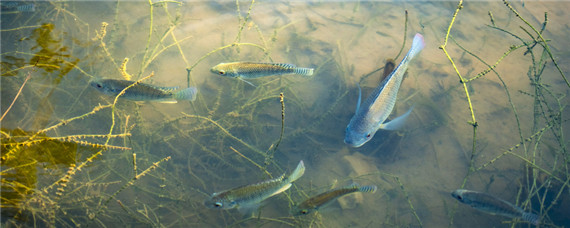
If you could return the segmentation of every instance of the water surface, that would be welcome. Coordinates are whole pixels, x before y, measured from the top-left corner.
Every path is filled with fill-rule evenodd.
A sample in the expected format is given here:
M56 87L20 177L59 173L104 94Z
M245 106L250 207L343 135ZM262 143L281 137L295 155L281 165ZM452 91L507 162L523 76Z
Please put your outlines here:
M528 226L522 222L485 214L458 203L449 194L459 187L493 194L540 215L546 226L567 226L569 165L566 109L570 87L564 80L569 71L568 10L569 2L511 1L511 6L540 33L547 12L548 21L542 34L558 67L553 62L537 33L501 2L466 2L454 22L446 48L460 74L467 79L482 75L466 85L476 121L476 136L466 92L452 64L440 49L458 2L308 1L248 1L132 2L35 2L35 12L2 12L1 114L5 114L28 74L30 78L2 122L2 225L120 226L223 227L229 226L300 227L491 227ZM356 107L359 81L365 98L379 83L385 60L392 57L398 63L409 48L414 33L423 33L427 46L408 68L392 118L415 106L405 128L397 132L380 131L364 146L352 149L343 143L345 129ZM220 211L206 208L202 202L214 192L264 180L292 170L303 159L308 170L286 193L265 200L257 217L249 218L234 210ZM166 86L195 86L200 90L197 101L172 104L118 100L114 109L104 106L114 103L114 98L100 93L87 83L94 77L124 79L125 71L134 81L152 74L144 83ZM235 61L282 62L316 69L313 78L288 75L251 80L255 87L238 80L214 75L208 70L217 63ZM353 183L378 185L376 194L352 194L314 215L299 217L288 215L292 204L329 189ZM280 93L284 94L285 115L283 137L279 143L282 123Z

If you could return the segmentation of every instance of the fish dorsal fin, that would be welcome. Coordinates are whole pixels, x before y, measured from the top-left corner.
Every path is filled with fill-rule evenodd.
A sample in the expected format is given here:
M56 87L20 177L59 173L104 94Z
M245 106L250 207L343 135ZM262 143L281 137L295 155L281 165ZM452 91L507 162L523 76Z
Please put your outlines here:
M174 92L174 91L179 89L179 86L170 87L166 87L152 86L155 88L161 90L165 92Z
M290 69L291 68L296 68L296 65L292 64L284 63L269 63L272 65L281 67Z
M345 186L345 188L350 189L354 188L358 188L361 186L357 183L353 182L353 183L347 186Z
M238 211L242 214L244 218L249 218L255 216L255 215L258 211L261 205L261 203L255 203L257 204L245 205L238 205L237 207Z
M150 87L154 89L161 90L161 91L169 93L170 92L174 92L174 91L179 89L179 86L167 87L152 85L148 84L146 84Z

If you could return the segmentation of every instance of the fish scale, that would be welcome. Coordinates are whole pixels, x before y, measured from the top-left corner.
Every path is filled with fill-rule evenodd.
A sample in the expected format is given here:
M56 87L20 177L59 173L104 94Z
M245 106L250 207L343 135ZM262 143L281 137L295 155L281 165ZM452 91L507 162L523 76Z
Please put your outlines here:
M268 65L260 64L243 64L238 68L232 68L232 71L243 76L244 75L249 78L253 78L260 77L266 74L276 75L294 73L294 66L287 64L266 64Z

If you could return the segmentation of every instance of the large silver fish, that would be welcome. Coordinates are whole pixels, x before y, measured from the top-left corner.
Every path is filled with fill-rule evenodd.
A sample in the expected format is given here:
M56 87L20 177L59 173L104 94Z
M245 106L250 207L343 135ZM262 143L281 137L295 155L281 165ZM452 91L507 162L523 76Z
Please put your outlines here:
M526 212L521 208L512 204L511 203L491 195L485 193L473 191L462 189L458 189L451 193L452 197L453 197L461 202L470 206L476 209L487 213L500 215L512 218L518 218L536 225L540 224L540 219L538 215L532 213Z
M312 68L305 68L297 67L293 64L281 63L265 63L243 62L233 62L229 63L221 63L211 68L210 71L215 74L228 77L237 78L242 80L263 77L268 76L288 74L294 74L306 76L312 76L314 69Z
M345 195L356 192L361 192L374 193L377 189L377 187L373 185L365 186L360 186L355 183L354 184L338 189L331 190L320 194L310 198L304 201L298 205L294 207L291 211L293 215L303 215L308 214L321 208L329 204L335 200Z
M212 194L211 198L204 202L206 207L219 209L227 209L236 208L240 209L245 208L255 208L264 200L270 197L278 194L290 188L293 182L298 179L304 174L305 168L303 161L300 161L296 169L292 172L290 176L286 177L285 174L277 178L254 184L238 187L228 190Z
M390 130L395 130L400 128L411 111L411 109L403 115L392 120L391 122L384 123L394 108L399 88L409 63L425 46L424 40L422 35L418 33L415 36L411 47L407 54L396 68L372 93L361 105L361 92L359 86L359 97L357 107L354 115L351 119L347 127L344 142L349 145L355 147L359 147L369 141L379 129Z
M186 88L175 92L179 87L160 87L142 83L139 83L125 91L121 98L137 101L155 101L165 103L176 103L180 100L188 100L192 101L196 99L197 89L194 87ZM111 79L95 79L90 82L90 85L106 95L117 96L121 91L136 82L135 81Z

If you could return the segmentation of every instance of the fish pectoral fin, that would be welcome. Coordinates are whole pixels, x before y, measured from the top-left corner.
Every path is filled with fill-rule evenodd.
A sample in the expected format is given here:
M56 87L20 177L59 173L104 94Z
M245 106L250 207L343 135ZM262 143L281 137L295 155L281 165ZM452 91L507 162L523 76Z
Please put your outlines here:
M257 86L250 82L240 77L238 77L238 79L254 87L258 87Z
M380 124L379 129L388 130L398 130L402 128L402 127L405 123L407 119L414 107L412 107L404 114L386 123L384 123Z
M341 209L342 211L342 206L338 207L337 205L335 208L334 202L338 202L336 200L332 200L332 201L326 203L316 208L315 209L315 213L322 213L327 214L338 213Z
M358 82L357 85L357 86L359 90L359 95L356 108L355 113L355 114L358 113L360 107L361 101L361 97L362 93L361 88Z
M237 208L240 213L245 217L243 218L249 218L255 216L255 213L258 212L260 205L260 203L257 203L253 204L240 206Z

